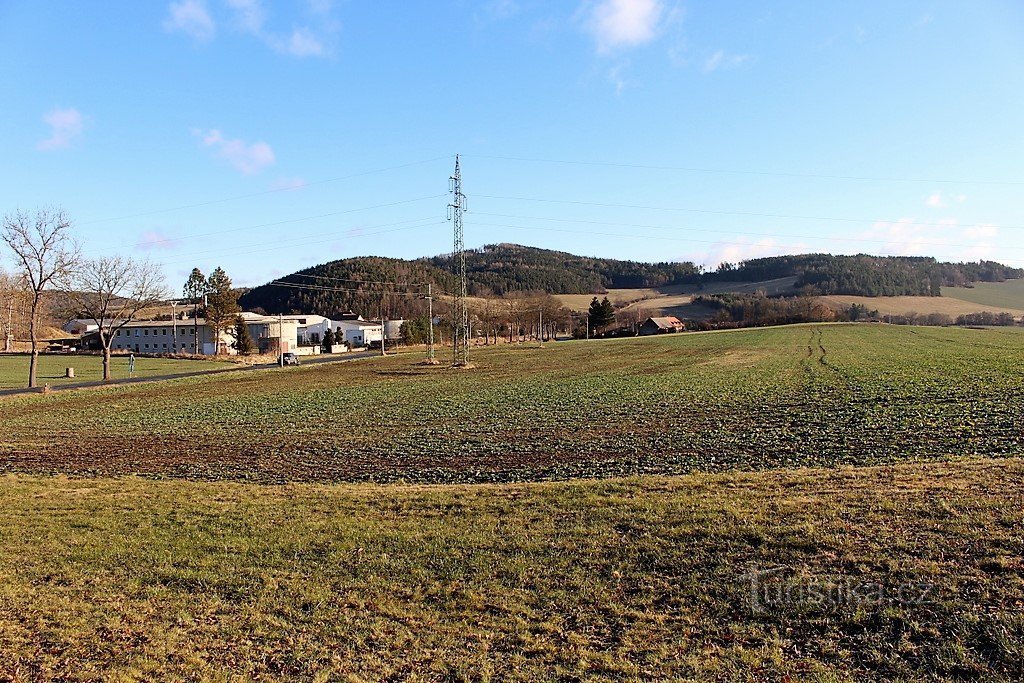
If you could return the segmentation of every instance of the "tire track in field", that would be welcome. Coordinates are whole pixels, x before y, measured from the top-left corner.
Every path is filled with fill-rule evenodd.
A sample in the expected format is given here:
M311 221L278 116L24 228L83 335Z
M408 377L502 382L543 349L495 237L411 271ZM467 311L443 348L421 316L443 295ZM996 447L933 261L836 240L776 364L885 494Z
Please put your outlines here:
M834 440L827 449L834 451L835 455L846 454L863 449L862 439L865 431L867 410L863 395L863 389L848 372L836 365L829 355L822 326L813 327L807 343L807 352L802 361L808 380L806 403L797 409L803 419L796 420L802 425L802 436L806 444L822 444L821 434L831 434Z

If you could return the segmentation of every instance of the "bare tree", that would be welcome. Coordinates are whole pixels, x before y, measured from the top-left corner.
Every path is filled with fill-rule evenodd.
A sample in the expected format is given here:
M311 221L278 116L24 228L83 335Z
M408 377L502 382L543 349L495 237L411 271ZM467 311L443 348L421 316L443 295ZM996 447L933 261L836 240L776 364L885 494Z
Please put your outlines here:
M110 380L111 345L118 331L133 320L141 310L156 305L168 296L163 276L158 267L148 261L139 261L122 257L103 257L84 261L62 280L61 285L70 305L77 314L96 323L103 352L103 380Z
M22 211L4 216L1 237L14 254L16 264L29 289L30 313L29 327L31 350L28 387L35 387L38 361L38 329L40 306L44 290L54 285L57 280L65 277L70 273L78 259L78 250L71 237L71 221L63 211L58 209L38 209L33 217Z
M16 330L24 327L23 319L28 308L27 288L23 277L0 271L0 336L3 340L3 352L8 353L14 350L14 341L16 337Z

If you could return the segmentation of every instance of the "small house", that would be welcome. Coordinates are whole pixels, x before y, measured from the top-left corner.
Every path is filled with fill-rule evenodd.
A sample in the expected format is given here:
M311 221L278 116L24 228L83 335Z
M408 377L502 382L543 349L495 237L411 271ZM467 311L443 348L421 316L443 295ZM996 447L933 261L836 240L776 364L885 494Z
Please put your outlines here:
M650 335L680 332L685 330L685 324L675 316L665 316L663 317L650 317L639 327L639 335Z

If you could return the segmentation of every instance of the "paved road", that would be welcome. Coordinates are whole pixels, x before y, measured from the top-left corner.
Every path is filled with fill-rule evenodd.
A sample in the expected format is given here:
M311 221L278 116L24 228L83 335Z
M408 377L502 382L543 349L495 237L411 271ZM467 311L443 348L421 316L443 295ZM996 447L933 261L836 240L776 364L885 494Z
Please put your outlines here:
M76 389L135 384L199 376L248 371L260 369L267 370L279 367L276 363L268 363L248 366L242 365L236 367L207 370L165 375L129 378L121 378L108 381L94 381L70 383L50 386L50 391L63 391ZM336 362L348 362L356 360L379 356L380 351L363 351L336 355L319 355L299 358L302 366ZM24 394L41 393L43 388L16 388L0 390L0 397Z

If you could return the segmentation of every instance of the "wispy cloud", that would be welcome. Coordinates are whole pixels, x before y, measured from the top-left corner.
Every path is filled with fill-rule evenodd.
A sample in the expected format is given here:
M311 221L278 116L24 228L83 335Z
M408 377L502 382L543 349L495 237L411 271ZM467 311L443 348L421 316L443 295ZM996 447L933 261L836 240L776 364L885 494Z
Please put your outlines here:
M708 73L723 69L730 69L738 67L751 61L753 56L745 54L732 54L722 50L717 50L704 61L703 70Z
M326 56L330 53L328 45L330 37L337 32L339 25L332 17L333 3L329 0L306 0L304 20L295 24L289 30L274 30L269 25L270 14L263 0L224 0L228 14L220 19L238 32L254 37L279 53L297 57ZM217 22L209 10L205 0L179 0L169 5L164 27L168 31L185 33L199 42L207 42L213 39L217 31Z
M202 145L213 150L218 157L226 161L237 170L247 175L255 174L274 164L276 160L274 153L269 144L261 141L248 143L240 139L229 139L224 137L220 130L216 129L203 130L193 129L193 134L200 138Z
M968 197L964 194L944 194L940 192L933 192L925 199L925 205L931 208L944 208L949 206L954 203L963 203Z
M173 249L179 245L180 241L170 237L165 234L155 230L147 230L141 234L136 244L136 249L142 251Z
M50 128L50 136L38 143L37 148L43 151L49 151L68 147L84 130L84 119L81 113L75 108L69 108L65 109L55 108L43 116L43 120Z
M259 0L227 0L227 4L231 7L234 12L236 21L240 29L249 33L258 34L262 32L266 18L266 12Z
M266 39L269 45L279 52L297 57L318 56L323 56L327 54L327 50L321 39L308 28L295 28L290 35L284 38L276 36L270 36Z
M920 224L916 218L905 217L892 221L881 221L874 223L870 229L857 236L874 244L869 248L875 253L909 256L929 256L956 261L986 259L997 255L995 240L998 235L998 227L990 224L963 226L954 218L944 218L937 221L930 220Z
M519 13L520 7L517 0L489 0L481 5L473 14L474 20L478 26L491 23L504 21L510 19Z
M226 0L234 15L235 23L239 30L259 39L277 52L297 57L324 56L329 53L323 37L337 29L336 23L329 16L333 5L328 0L309 0L308 9L317 28L306 25L293 27L290 32L275 32L267 28L268 13L261 0Z
M169 32L181 32L191 36L195 41L206 42L212 39L216 32L215 24L208 10L205 0L181 0L177 2L171 2L168 8L168 15L163 24L165 30Z
M609 80L615 87L616 94L621 94L625 88L629 87L629 82L625 76L625 72L629 65L629 61L621 62L611 67L608 71L607 75Z
M587 12L586 27L594 38L599 52L607 52L615 49L633 47L649 43L658 36L667 13L662 0L601 0L593 5L585 5Z
M758 239L740 236L727 243L720 243L713 246L697 260L707 268L714 269L724 262L735 263L750 259L777 255L785 253L790 254L801 253L807 251L807 246L802 242L786 244L773 237L764 237Z

